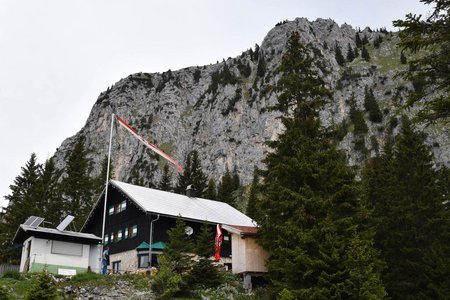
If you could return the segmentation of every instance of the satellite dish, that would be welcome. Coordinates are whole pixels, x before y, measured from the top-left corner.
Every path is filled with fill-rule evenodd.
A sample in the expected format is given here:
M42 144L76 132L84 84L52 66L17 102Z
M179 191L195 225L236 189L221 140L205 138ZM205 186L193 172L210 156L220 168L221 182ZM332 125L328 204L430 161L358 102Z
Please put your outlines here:
M193 228L189 226L186 226L185 229L185 234L189 236L192 235L193 231Z

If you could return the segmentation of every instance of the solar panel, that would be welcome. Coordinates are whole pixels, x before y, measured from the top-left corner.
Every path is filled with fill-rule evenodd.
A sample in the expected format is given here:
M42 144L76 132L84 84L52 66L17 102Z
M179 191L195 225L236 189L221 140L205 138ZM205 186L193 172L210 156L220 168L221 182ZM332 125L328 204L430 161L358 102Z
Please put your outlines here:
M55 228L60 231L66 230L64 229L73 221L75 217L70 215L69 215L67 216L66 216L64 220Z
M39 226L44 220L45 219L41 217L31 216L25 223L25 225L28 225L35 228Z
M32 224L35 220L37 217L35 216L31 216L25 221L24 225L28 225L28 226Z

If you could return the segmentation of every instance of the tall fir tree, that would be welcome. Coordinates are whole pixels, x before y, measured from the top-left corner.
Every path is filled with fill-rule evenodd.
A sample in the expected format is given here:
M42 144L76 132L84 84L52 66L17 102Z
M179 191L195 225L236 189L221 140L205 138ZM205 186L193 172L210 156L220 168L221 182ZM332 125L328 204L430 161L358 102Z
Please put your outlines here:
M41 216L45 218L46 221L51 222L55 226L64 218L64 203L62 199L61 191L59 181L62 172L56 168L53 158L49 158L41 169L37 182L36 197L42 212Z
M185 164L184 173L179 175L177 184L175 188L175 192L181 194L186 194L186 189L189 185L193 185L196 191L196 197L203 197L207 188L207 184L208 180L207 176L203 172L197 151L193 150L187 155Z
M340 67L345 65L345 59L342 53L340 46L336 42L335 49L335 57L336 61Z
M370 59L370 55L366 47L364 45L362 48L361 56L365 61L369 62L371 58Z
M364 181L370 183L370 189L366 189L367 196L372 204L378 223L376 242L387 264L387 268L383 276L389 295L394 299L449 299L450 291L450 266L447 260L450 254L449 237L450 219L444 203L449 200L441 190L440 173L433 168L432 154L429 147L424 144L425 136L421 133L415 132L409 119L403 116L400 136L398 136L392 153L387 152L378 162L366 168Z
M259 179L258 169L255 167L254 169L252 182L250 186L247 205L246 212L246 213L250 218L255 219L257 218L258 211L257 202L257 193L258 189Z
M366 251L370 257L357 257L351 260L349 256L350 249L354 246L355 236L359 238L367 249L371 249L371 236L363 224L367 218L368 213L361 204L359 191L353 169L347 166L343 154L338 151L327 130L320 125L319 111L328 99L329 93L314 68L308 49L299 43L299 33L293 33L289 39L287 53L283 56L280 68L282 75L276 87L281 91L277 107L284 111L293 111L293 118L281 117L286 129L277 140L268 144L275 150L265 157L266 170L262 171L263 179L260 190L259 206L261 211L256 220L260 226L259 235L262 246L271 252L268 263L270 281L278 291L287 291L297 299L325 299L356 298L358 294L365 293L362 287L354 289L361 281L360 276L354 276L354 264L365 267L370 274L363 274L365 278L378 278L381 266L376 251ZM377 284L369 294L374 298L383 299L385 293L381 280L374 280L373 284Z
M163 168L163 171L161 179L157 186L158 189L171 192L173 190L171 181L171 177L172 175L169 169L169 165L167 164L165 164Z
M355 52L354 52L352 47L350 43L349 42L347 51L347 55L346 57L348 62L352 62L356 57Z
M450 61L450 26L448 25L450 21L450 1L446 0L420 0L420 2L429 5L434 4L434 9L426 18L422 18L422 15L408 14L404 20L397 20L393 22L394 26L400 28L400 41L399 45L403 51L408 51L415 54L409 61L409 68L400 75L412 81L416 78L422 78L424 82L424 88L421 92L414 91L410 95L407 105L411 106L420 101L427 95L432 95L432 99L426 102L417 116L421 119L431 121L438 119L448 120L450 116L450 66L448 62Z
M233 196L234 187L233 178L229 170L228 166L227 165L225 174L222 176L221 181L218 187L217 198L218 201L224 202L229 204L233 206L234 205Z
M208 182L208 184L207 189L205 193L205 197L206 199L215 200L217 199L217 193L215 181L212 179L211 178Z
M105 155L102 161L101 167L101 171L98 177L94 179L93 185L95 197L101 195L105 187L107 174L108 162L108 157L109 156ZM111 180L110 179L114 178L114 166L111 160L110 162L110 166L109 175L108 179Z
M36 155L32 152L30 159L26 162L25 166L21 168L21 173L14 179L14 183L10 187L11 193L4 198L8 201L8 205L5 209L0 226L1 231L0 240L0 260L3 262L18 263L20 259L20 252L21 248L17 248L12 245L12 240L20 224L24 223L28 217L33 215L40 216L42 212L40 207L37 202L37 184L39 177L39 172L40 166L37 162Z
M94 189L93 184L94 180L89 175L90 161L87 157L87 153L84 144L84 137L79 137L67 159L65 172L66 176L61 180L62 195L66 206L65 213L75 216L73 224L76 230L80 230L93 206L94 198Z
M373 89L369 89L366 85L365 90L364 107L369 113L369 118L372 122L377 123L378 123L382 122L383 116L378 104L373 93Z

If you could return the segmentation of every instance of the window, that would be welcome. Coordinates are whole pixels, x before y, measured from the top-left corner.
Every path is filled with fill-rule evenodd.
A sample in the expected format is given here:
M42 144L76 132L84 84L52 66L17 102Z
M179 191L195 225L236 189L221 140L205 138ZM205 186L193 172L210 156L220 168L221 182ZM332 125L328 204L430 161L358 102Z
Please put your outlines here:
M128 237L129 230L130 229L126 228L124 230L124 239L127 239Z
M125 200L121 202L120 206L120 210L121 212L126 210L126 201Z
M109 215L113 215L114 213L114 206L110 206L109 209Z
M148 266L148 252L146 253L138 254L138 268L147 268ZM152 253L152 267L158 267L159 265L159 257L160 253Z
M104 243L107 244L108 244L109 240L109 236L106 234L104 238Z
M134 225L131 230L131 237L133 237L137 236L137 232L138 228L137 230L137 225Z
M118 235L117 233L118 241L120 241L122 240L122 230L118 230Z
M112 265L113 273L115 274L120 273L121 267L121 261L114 261L113 263L112 261Z
M111 243L114 242L114 234L112 233L110 233L110 241Z

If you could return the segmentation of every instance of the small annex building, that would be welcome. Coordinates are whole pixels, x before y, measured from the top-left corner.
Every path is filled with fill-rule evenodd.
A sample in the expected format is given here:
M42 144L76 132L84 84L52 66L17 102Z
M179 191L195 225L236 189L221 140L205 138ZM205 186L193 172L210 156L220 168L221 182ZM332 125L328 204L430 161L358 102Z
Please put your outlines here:
M226 203L163 191L112 180L109 183L107 200L104 243L109 246L111 266L114 272L132 272L158 265L158 255L164 251L164 244L168 238L167 231L175 225L177 218L180 218L186 222L186 233L195 239L203 224L208 224L214 236L216 225L239 226L247 228L256 228L254 221L244 214ZM104 204L104 195L102 195L90 214L81 232L83 232L101 236ZM242 255L233 252L240 251L241 247L233 251L230 233L226 230L222 230L224 236L221 251L221 262L230 269L237 267L233 265L232 257ZM262 257L264 265L265 253L254 253L254 255ZM149 249L151 249L151 260L149 265ZM153 228L152 238L150 238L150 228Z
M22 244L22 252L19 272L40 272L45 269L49 272L62 275L74 275L87 272L89 269L95 272L100 272L100 264L99 257L101 249L101 237L85 233L41 227L39 225L29 225L26 223L20 225L13 239L13 244Z

